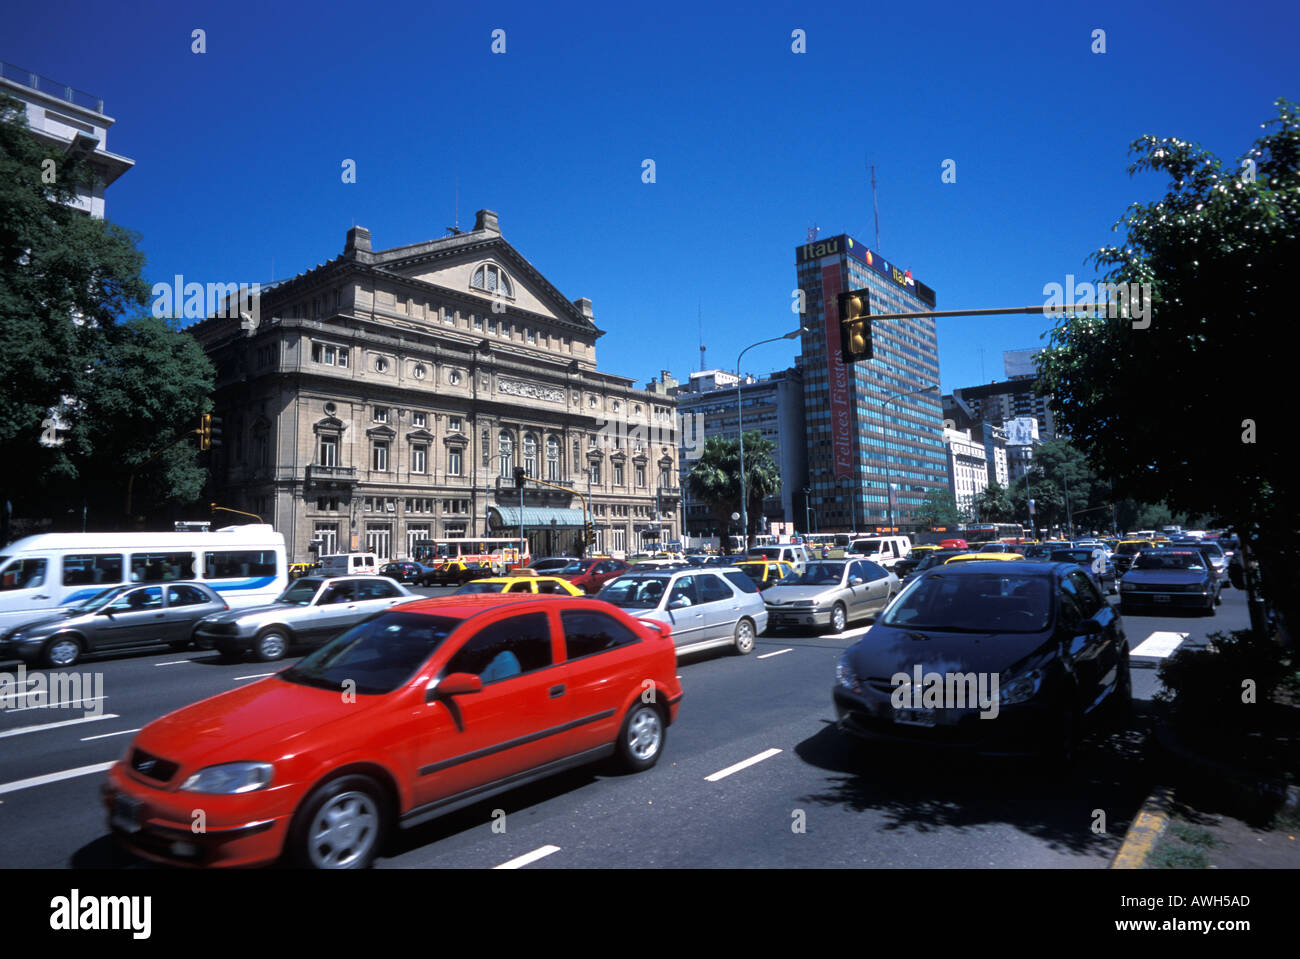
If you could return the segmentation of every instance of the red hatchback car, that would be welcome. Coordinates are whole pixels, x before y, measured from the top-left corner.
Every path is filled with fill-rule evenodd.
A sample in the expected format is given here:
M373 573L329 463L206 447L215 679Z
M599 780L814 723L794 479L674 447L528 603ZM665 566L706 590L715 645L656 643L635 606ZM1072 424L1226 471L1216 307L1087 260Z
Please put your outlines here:
M567 566L553 573L566 579L589 594L596 594L610 580L628 571L631 567L624 561L610 558L577 559Z
M246 866L282 859L313 868L362 868L370 864L393 825L409 826L568 768L615 755L629 770L646 770L657 762L682 698L669 626L633 618L608 604L587 598L521 594L480 594L421 600L395 607L353 627L293 666L271 677L180 709L145 726L110 772L102 793L112 832L132 851L149 859L187 865Z

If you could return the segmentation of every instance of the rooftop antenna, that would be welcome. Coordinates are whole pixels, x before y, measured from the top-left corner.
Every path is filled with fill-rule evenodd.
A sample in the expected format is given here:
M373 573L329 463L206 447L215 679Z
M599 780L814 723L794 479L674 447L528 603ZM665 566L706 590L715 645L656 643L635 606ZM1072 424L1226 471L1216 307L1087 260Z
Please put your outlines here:
M455 177L454 224L446 228L447 232L452 235L459 236L462 232L459 227L458 204L459 187L458 164L457 164Z
M808 242L812 242L816 240L820 230L818 226L814 224L808 230L807 238Z
M700 372L704 372L706 368L705 357L706 348L702 338L702 300L697 305L698 314L699 332L700 366Z
M871 175L871 183L873 198L873 206L875 222L875 238L876 250L880 252L879 220L876 173L875 175L876 165L870 164L868 159L868 165Z

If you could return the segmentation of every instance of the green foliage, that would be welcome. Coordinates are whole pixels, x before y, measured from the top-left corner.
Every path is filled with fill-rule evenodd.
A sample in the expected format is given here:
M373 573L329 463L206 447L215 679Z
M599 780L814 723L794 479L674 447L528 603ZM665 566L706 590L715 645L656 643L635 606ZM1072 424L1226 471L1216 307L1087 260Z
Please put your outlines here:
M1295 481L1287 387L1293 381L1293 357L1277 338L1293 317L1287 284L1300 260L1300 122L1295 103L1277 100L1278 113L1249 151L1229 167L1198 145L1175 138L1142 137L1132 145L1131 174L1154 172L1169 178L1165 195L1154 202L1132 204L1121 224L1128 234L1123 245L1103 248L1091 257L1108 282L1150 284L1153 300L1149 328L1136 328L1129 318L1070 318L1057 324L1041 362L1039 390L1054 394L1056 411L1079 448L1116 489L1141 502L1168 504L1172 511L1211 515L1256 539L1266 589L1287 622L1300 622L1300 498Z
M695 463L686 480L693 496L710 507L721 532L732 527L731 514L740 510L739 440L716 436L707 438L700 457ZM745 489L749 535L760 532L759 526L764 499L779 494L781 488L781 477L774 458L776 445L756 431L746 431L744 435Z
M916 514L919 521L926 526L954 526L962 521L954 495L947 489L932 489L926 496L919 507Z

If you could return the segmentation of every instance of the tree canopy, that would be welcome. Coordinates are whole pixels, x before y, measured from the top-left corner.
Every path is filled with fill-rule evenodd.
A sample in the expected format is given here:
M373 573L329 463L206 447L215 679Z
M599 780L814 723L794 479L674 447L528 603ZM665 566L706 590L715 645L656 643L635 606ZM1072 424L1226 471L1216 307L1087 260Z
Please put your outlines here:
M740 484L739 443L737 439L715 436L706 439L703 451L686 478L692 495L708 506L715 517L719 531L726 531L731 525L731 513L740 511ZM764 499L779 494L781 488L781 477L774 458L776 445L756 431L746 431L744 435L745 493L747 504L748 536L761 532L760 526Z

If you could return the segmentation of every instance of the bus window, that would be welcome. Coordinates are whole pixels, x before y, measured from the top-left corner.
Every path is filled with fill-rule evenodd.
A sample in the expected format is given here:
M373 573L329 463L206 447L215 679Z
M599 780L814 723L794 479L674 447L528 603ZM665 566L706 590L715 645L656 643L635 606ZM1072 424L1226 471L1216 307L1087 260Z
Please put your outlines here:
M208 580L240 578L254 576L276 576L276 553L271 550L247 550L245 551L209 551L204 553L204 578Z
M131 582L155 582L194 579L194 552L183 552L135 553L130 555Z

